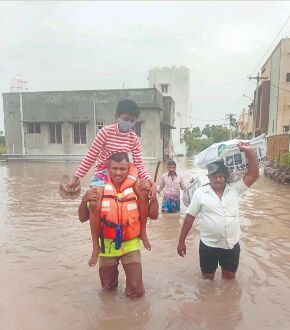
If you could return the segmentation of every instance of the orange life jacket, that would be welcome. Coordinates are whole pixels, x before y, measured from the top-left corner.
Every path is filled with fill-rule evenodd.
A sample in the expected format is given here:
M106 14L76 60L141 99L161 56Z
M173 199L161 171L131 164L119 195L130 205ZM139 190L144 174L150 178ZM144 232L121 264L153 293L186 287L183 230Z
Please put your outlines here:
M119 191L117 191L113 184L109 175L107 184L105 186L102 200L100 213L101 229L100 238L107 238L116 240L117 227L121 233L121 241L126 241L134 238L140 236L140 214L138 208L137 196L134 192L133 188L138 176L138 172L136 168L133 164L130 164L128 176L122 184Z

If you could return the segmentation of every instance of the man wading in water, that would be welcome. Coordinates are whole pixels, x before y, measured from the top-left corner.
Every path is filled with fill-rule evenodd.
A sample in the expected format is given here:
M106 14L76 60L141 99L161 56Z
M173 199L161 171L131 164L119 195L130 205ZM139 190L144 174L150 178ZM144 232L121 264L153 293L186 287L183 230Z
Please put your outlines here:
M100 218L101 223L100 227L100 231L96 236L100 238L96 243L99 252L99 273L102 287L107 290L115 290L118 285L118 265L120 260L126 273L126 285L125 294L131 298L140 297L144 294L140 248L140 243L141 225L139 208L141 203L147 198L150 187L149 182L146 190L143 183L143 189L139 183L135 185L138 176L138 172L134 165L129 163L129 159L127 153L121 152L112 155L109 160L108 174L108 178L101 201ZM89 219L89 214L88 203L99 199L98 191L90 190L83 197L79 209L79 218L83 222ZM150 200L148 214L151 219L157 219L159 206L156 196Z
M259 171L255 153L248 144L239 144L240 151L245 153L248 163L248 171L244 177L236 182L227 183L228 173L223 161L215 162L208 165L208 176L210 183L197 189L187 210L186 215L180 235L177 251L180 256L184 257L186 253L186 249L185 240L192 226L194 220L198 216L200 227L200 243L199 247L200 265L203 277L207 279L214 279L215 273L219 263L222 270L222 276L229 279L234 278L239 264L240 247L239 244L240 235L239 214L239 195L243 192L255 182L259 175Z

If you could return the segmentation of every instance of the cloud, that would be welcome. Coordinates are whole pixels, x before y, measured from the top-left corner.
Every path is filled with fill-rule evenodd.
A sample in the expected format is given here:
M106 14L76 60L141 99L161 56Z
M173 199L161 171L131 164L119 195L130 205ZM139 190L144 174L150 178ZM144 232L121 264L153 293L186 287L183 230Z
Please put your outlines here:
M28 81L31 90L55 90L113 88L121 87L123 83L132 87L147 87L146 73L150 67L158 66L187 65L191 71L191 92L193 108L201 111L204 116L220 116L237 108L237 101L244 92L247 81L246 77L256 65L289 13L289 3L279 2L136 2L129 1L88 2L45 2L39 3L27 1L14 3L0 2L0 28L1 38L0 87L1 91L8 91L10 79L18 72L22 72ZM0 131L3 126L3 118L0 124ZM289 31L289 25L284 32Z
M211 47L223 52L225 54L235 54L241 56L246 53L250 53L253 47L255 47L258 43L257 37L249 32L253 29L252 24L247 24L238 22L240 23L235 23L221 24L217 27L217 31L213 32L210 36L208 40L208 44Z

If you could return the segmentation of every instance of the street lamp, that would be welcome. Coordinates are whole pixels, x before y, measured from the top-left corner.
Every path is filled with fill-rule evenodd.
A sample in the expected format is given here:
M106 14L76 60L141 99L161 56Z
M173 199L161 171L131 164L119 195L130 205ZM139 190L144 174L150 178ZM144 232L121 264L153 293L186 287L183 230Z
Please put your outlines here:
M247 98L251 100L252 101L253 101L255 100L250 97L244 94L242 96Z

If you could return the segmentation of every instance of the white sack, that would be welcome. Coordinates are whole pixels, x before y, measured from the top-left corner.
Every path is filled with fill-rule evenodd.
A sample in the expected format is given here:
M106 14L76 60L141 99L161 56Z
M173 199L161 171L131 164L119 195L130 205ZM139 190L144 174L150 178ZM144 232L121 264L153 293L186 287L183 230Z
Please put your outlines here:
M216 143L212 145L197 155L194 160L194 164L196 167L205 168L208 164L219 160L223 160L225 165L229 169L230 177L230 181L235 181L239 179L247 173L248 163L244 152L240 152L239 148L238 146L240 142L249 142L253 149L255 150L257 159L259 166L263 166L266 155L266 147L265 134L251 140L239 140L237 139Z

